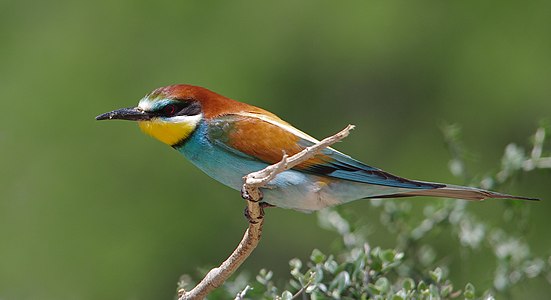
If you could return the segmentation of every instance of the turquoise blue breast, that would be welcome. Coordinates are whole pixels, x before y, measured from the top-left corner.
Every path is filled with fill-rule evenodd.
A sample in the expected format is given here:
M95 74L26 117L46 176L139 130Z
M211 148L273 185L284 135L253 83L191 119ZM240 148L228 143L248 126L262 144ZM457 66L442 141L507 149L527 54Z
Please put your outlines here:
M261 162L253 159L243 154L239 155L234 152L228 151L224 146L216 144L208 139L208 125L202 120L196 130L183 145L175 148L197 167L216 180L236 190L240 190L243 183L242 177L252 172L265 168L267 164Z

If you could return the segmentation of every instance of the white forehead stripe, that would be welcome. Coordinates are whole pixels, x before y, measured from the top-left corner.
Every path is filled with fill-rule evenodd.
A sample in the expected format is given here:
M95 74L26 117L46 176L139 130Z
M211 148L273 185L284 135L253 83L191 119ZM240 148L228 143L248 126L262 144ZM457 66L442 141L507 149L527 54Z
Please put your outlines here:
M144 97L139 101L138 106L142 111L151 111L155 110L155 108L167 103L171 101L167 99L160 100L156 99L153 100L147 97Z
M151 100L145 97L141 99L138 104L138 108L139 108L143 111L150 111L152 108L153 104Z

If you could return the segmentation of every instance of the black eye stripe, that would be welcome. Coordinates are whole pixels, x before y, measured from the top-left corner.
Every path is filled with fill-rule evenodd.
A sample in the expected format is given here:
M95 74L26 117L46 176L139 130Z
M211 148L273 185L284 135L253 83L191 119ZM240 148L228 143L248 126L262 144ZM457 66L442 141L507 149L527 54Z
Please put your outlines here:
M191 116L196 115L201 113L201 107L199 101L187 100L186 101L182 101L170 103L156 111L152 113L157 116L163 117L186 116Z
M195 101L190 101L192 102L186 102L188 105L184 107L178 112L174 115L178 116L182 116L186 115L190 116L197 115L201 113L201 107L199 102Z

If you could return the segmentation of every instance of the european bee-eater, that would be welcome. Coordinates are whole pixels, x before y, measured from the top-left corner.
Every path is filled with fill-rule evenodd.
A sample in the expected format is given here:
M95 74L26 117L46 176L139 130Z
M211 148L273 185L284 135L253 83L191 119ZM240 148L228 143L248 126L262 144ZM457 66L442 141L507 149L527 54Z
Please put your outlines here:
M216 180L236 190L241 190L243 176L281 160L283 151L291 156L318 141L290 125L272 113L257 107L233 100L198 86L179 84L156 89L140 100L137 107L119 109L97 116L96 120L117 119L137 121L143 131L180 152L199 168ZM365 164L331 148L327 148L311 159L278 175L263 191L263 202L279 207L307 211L313 211L359 199L422 196L446 197L469 200L482 200L488 198L533 199L509 195L476 188L406 179Z

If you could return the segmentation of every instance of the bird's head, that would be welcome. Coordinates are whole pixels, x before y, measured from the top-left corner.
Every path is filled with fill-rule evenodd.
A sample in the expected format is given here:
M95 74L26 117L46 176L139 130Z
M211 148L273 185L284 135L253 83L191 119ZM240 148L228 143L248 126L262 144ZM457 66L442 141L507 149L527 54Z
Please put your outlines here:
M136 107L124 108L105 113L96 117L97 120L104 120L117 119L137 121L140 127L144 132L165 143L171 146L179 144L192 134L203 118L207 118L218 115L240 103L224 97L206 89L195 86L181 84L158 88L141 99Z

